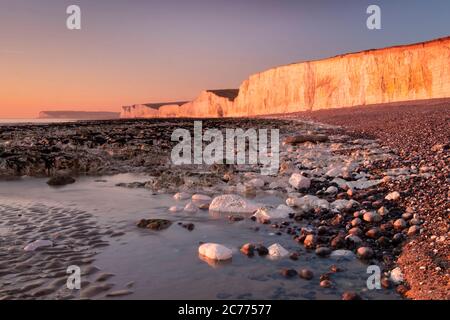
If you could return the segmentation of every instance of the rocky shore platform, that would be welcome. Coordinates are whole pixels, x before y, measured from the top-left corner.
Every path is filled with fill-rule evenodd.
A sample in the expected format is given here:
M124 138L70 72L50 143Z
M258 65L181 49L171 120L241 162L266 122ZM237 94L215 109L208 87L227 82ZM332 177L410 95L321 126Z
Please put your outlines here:
M378 266L381 270L381 286L387 290L394 290L407 297L417 299L448 299L448 269L449 247L448 210L449 164L448 160L449 132L448 128L450 108L446 105L424 106L335 110L296 114L275 119L203 119L203 129L212 128L222 130L229 128L280 129L280 168L277 174L261 176L260 165L172 165L169 154L176 143L171 141L171 133L178 128L194 130L194 119L113 120L41 125L0 126L0 176L5 179L21 176L53 177L49 185L75 183L79 175L109 175L128 172L148 174L148 181L118 183L117 188L143 188L154 194L175 194L174 199L184 203L168 208L168 212L183 212L195 215L206 210L213 217L224 217L232 223L243 220L253 220L255 233L265 228L271 228L274 234L292 239L298 250L287 250L277 243L267 248L258 243L242 243L238 255L267 255L275 259L284 258L296 261L306 254L327 259L331 257L343 259L356 257L368 265ZM320 288L335 287L334 274L344 271L337 264L330 267L330 271L316 277L310 269L281 269L280 274L284 277L320 280ZM198 252L209 260L230 259L234 251L219 244L201 243ZM274 205L260 204L255 197L262 194L275 195L282 200ZM363 291L342 293L342 299L357 299L365 295ZM156 222L143 216L138 226L146 228ZM195 231L194 226L186 225L186 229Z

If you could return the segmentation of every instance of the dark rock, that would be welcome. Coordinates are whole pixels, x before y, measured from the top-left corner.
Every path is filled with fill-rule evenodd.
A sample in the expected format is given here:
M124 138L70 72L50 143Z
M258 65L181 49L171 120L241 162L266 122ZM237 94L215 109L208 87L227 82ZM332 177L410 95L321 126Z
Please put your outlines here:
M284 144L293 144L291 145L299 144L307 142L315 142L315 143L328 141L328 136L320 134L316 135L301 135L286 137L283 141Z
M318 247L315 252L316 252L317 255L321 257L325 257L330 255L332 250L330 248L326 247Z
M76 181L75 179L69 176L65 175L58 175L60 176L55 176L51 178L47 181L47 184L51 186L62 186L75 183Z
M332 239L330 244L333 249L339 249L345 247L345 238L343 236L339 235Z
M289 257L291 260L297 261L299 258L299 254L295 252L293 253L291 253Z
M405 238L403 234L401 233L397 233L392 237L392 241L394 244L398 244L404 241Z
M383 232L387 232L393 229L393 225L391 221L388 222L380 225L380 230Z
M258 245L256 248L256 250L260 256L266 256L269 252L267 248L266 247L262 245Z
M287 269L285 268L281 270L281 274L285 277L287 278L291 278L297 276L297 271L292 269Z
M193 231L195 227L196 226L192 223L185 223L187 224L182 224L182 227L188 230L189 231Z
M328 230L328 227L324 226L321 226L317 229L318 235L323 235L327 234Z
M229 215L228 218L231 221L235 222L244 220L244 217L240 215L234 214L233 215Z
M169 228L172 223L171 221L162 219L141 219L136 225L140 228L146 228L159 231L159 230L163 230Z
M382 247L388 247L390 245L390 241L387 237L383 236L382 236L377 239L377 243Z
M330 280L330 275L332 274L328 272L323 274L322 274L319 279L321 281L326 280Z

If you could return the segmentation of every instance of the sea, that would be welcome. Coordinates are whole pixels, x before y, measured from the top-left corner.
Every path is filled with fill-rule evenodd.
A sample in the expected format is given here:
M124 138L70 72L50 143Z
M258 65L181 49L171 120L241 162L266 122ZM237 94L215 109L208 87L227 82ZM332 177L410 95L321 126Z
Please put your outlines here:
M31 124L44 124L57 123L72 122L79 121L76 119L43 119L31 118L29 119L0 119L0 125L10 125Z

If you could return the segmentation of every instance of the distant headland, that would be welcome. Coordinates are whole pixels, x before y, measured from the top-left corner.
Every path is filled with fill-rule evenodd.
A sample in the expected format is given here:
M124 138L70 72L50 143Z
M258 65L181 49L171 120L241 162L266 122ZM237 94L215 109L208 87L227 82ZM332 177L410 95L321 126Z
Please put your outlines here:
M39 119L64 119L87 120L102 120L117 119L121 116L119 112L100 112L78 111L41 111L38 116Z

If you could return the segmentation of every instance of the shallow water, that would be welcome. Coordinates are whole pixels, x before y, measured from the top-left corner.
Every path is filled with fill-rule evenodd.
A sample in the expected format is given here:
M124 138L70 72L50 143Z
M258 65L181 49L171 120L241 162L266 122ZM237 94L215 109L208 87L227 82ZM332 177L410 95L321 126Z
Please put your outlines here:
M168 212L167 208L173 205L182 205L188 201L174 201L171 195L154 195L146 189L129 189L114 186L119 182L145 181L147 177L126 174L108 177L80 178L75 184L57 188L47 187L45 179L25 178L13 181L0 181L0 205L23 208L37 205L43 208L57 207L91 214L96 224L94 228L116 232L105 236L110 245L96 248L93 264L104 271L115 275L107 281L113 285L112 291L128 288L133 293L115 299L340 299L343 292L349 290L358 292L366 299L400 299L392 290L366 290L367 265L356 259L339 261L334 258L319 258L312 252L308 252L285 234L276 235L270 226L260 225L248 219L240 222L229 222L227 217L212 216L205 210L195 214L179 213L175 214ZM268 247L274 243L279 243L290 251L298 251L301 257L297 262L289 259L274 260L257 256L249 258L239 252L239 247L248 242L261 243ZM234 250L232 262L212 266L198 256L199 242L214 242L223 244ZM173 220L172 226L162 232L136 228L135 222L143 218L161 218ZM311 268L314 272L314 278L309 281L298 278L286 279L280 275L280 268ZM334 287L326 289L319 286L319 276L328 271L333 263L345 271L331 275ZM284 200L273 195L261 194L254 200L268 204L280 204ZM177 222L193 222L196 228L191 232L181 227ZM8 229L0 225L0 237L8 237ZM67 298L79 298L79 292L74 290ZM106 291L91 298L105 298ZM254 230L255 225L260 227L259 231ZM89 282L95 281L89 276Z
M31 118L29 119L0 119L0 126L8 125L13 126L13 125L30 124L46 124L59 123L74 122L78 120L74 119L37 119Z

